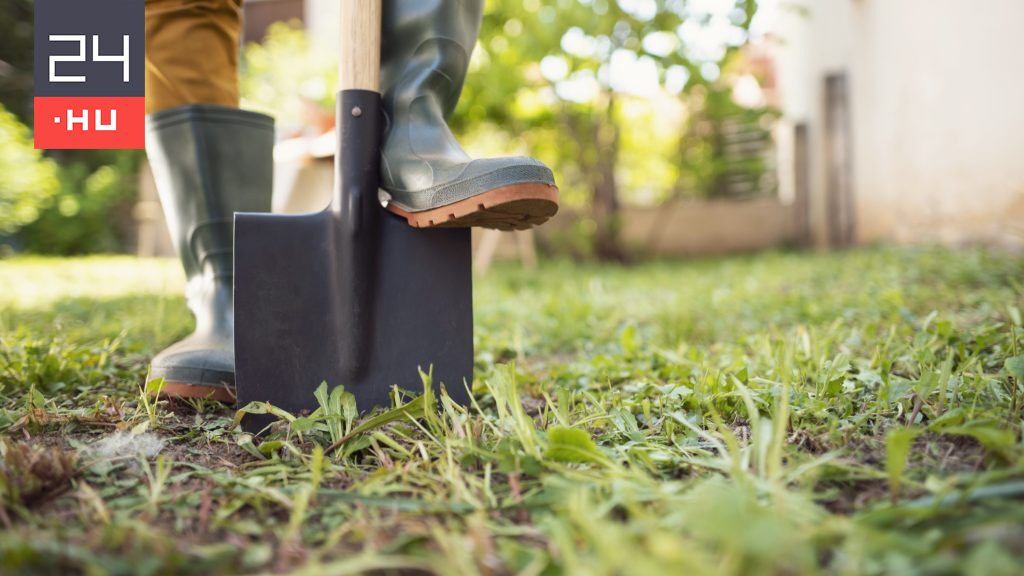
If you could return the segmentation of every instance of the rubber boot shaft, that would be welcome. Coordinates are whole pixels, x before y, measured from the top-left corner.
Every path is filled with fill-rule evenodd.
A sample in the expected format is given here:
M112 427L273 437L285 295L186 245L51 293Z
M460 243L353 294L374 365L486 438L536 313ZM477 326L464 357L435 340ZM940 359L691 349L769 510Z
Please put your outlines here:
M221 388L234 386L233 336L234 324L232 304L233 286L233 218L235 212L265 212L270 210L272 187L273 120L266 115L213 105L186 105L159 112L147 118L147 152L170 233L186 274L186 300L196 319L195 332L160 353L153 359L150 378L164 378L168 383Z

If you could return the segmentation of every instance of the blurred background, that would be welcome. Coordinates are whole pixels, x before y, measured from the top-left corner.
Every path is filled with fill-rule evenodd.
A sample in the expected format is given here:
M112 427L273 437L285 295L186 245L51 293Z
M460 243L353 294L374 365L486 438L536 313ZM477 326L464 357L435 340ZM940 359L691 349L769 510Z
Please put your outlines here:
M516 258L529 265L541 254L613 261L744 252L785 247L841 248L866 243L983 244L1018 250L1024 243L1024 56L1016 29L1024 18L1024 1L994 0L978 3L947 0L490 0L462 100L451 122L471 155L530 154L552 165L563 194L563 210L536 233L477 232L476 263L483 270L495 259ZM32 1L0 0L0 253L173 255L144 155L137 151L37 151L32 148ZM242 75L243 107L274 114L278 122L274 206L277 211L306 211L325 206L331 185L334 148L333 115L338 11L335 0L246 0Z

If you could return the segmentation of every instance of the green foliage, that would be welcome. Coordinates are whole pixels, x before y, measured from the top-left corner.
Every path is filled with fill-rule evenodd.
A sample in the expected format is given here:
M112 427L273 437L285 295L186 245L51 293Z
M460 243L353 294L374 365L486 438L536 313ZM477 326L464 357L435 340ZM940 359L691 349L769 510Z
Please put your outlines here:
M977 250L872 249L830 254L777 254L682 263L656 262L627 268L547 262L536 272L500 267L475 285L477 354L471 406L457 406L443 393L428 393L429 374L413 375L400 384L422 395L397 394L392 407L365 412L341 385L316 389L317 410L298 415L261 403L242 408L277 419L261 438L240 432L228 407L158 401L159 418L151 419L138 392L149 353L186 331L180 297L167 305L175 313L154 313L179 286L162 281L159 266L180 275L176 263L107 258L71 260L12 259L0 266L0 285L19 283L17 292L0 292L0 334L8 351L27 336L65 339L50 354L67 359L67 371L48 372L45 361L32 363L0 392L0 434L77 456L70 476L13 507L0 537L0 572L100 573L452 573L776 575L791 574L1021 574L1024 477L1018 362L1024 259ZM105 455L95 446L116 432L145 430L164 446L160 455ZM131 325L105 365L121 369L90 383L95 356L70 352L116 336ZM108 300L121 304L120 322L93 321ZM66 382L50 386L48 373Z
M701 53L689 44L703 25L720 24L702 3L677 0L622 2L599 0L561 0L555 3L509 0L489 2L464 94L454 120L456 127L467 132L471 146L489 152L495 130L506 133L507 152L528 152L554 167L564 203L568 208L590 208L591 221L581 232L588 234L598 257L615 259L623 257L617 245L618 207L621 198L650 204L681 193L709 195L726 172L760 170L758 166L719 166L702 175L709 154L700 151L712 135L683 135L681 104L693 105L688 92L718 79L705 70L717 70L742 44L757 4L754 0L737 0L716 5L727 8L727 24L734 32L719 52ZM709 105L702 105L696 114L721 115ZM721 146L711 146L711 154L722 154ZM679 167L682 157L690 158L692 163ZM728 89L717 92L731 99Z
M322 382L314 394L319 404L319 410L323 417L329 433L331 443L339 443L351 430L352 426L358 415L355 398L351 393L346 392L343 386L336 386L328 395L326 382ZM314 419L308 419L311 427Z
M1024 380L1024 356L1017 355L1007 359L1005 363L1005 367L1008 373L1018 380Z
M605 458L585 430L555 427L548 431L548 446L544 454L544 458L557 462L603 462Z
M914 441L921 431L915 428L897 428L888 433L886 439L886 470L888 475L890 488L895 498L899 493L908 459Z
M690 112L683 135L678 144L679 179L674 186L676 195L705 198L730 198L775 193L774 187L766 188L761 182L769 170L768 159L764 154L748 153L731 153L728 149L761 144L764 152L771 152L771 135L769 128L777 113L765 108L748 108L741 106L734 101L731 87L718 81L706 87L698 87L689 94L687 100ZM742 130L743 142L729 136Z
M271 114L281 125L294 128L318 120L318 115L323 114L332 120L337 83L337 49L323 51L312 45L298 21L273 23L270 27L262 44L250 43L245 46L242 55L242 69L240 87L244 107Z
M0 7L0 63L0 104L16 115L20 121L27 124L32 122L34 38L34 0L6 0Z
M53 152L60 165L59 176L60 188L49 207L42 211L36 221L22 229L18 236L23 249L31 253L68 255L77 254L125 252L130 244L130 233L133 229L132 207L137 196L137 176L142 154L140 150L83 150Z
M58 188L57 167L52 160L43 157L40 151L34 149L29 129L24 125L0 103L0 237L9 235L38 219L42 211L51 204Z
M267 457L284 448L294 452L299 452L291 443L295 439L307 439L325 448L324 453L331 454L340 448L343 457L367 447L369 442L364 435L393 422L421 417L424 413L425 407L433 401L428 387L428 392L405 403L399 403L390 410L385 411L355 426L358 414L354 396L341 386L334 387L328 395L326 383L322 383L313 394L319 404L318 408L307 416L296 416L265 402L253 402L236 411L234 421L240 424L244 415L274 415L284 423L285 427L269 427L271 441L262 443L259 448L253 446L251 436L243 437L241 445L249 452L260 457Z
M105 339L91 344L71 343L55 335L39 338L23 332L0 334L0 394L18 394L34 389L50 394L72 392L115 382L124 377L125 371L114 362L120 345L119 338Z

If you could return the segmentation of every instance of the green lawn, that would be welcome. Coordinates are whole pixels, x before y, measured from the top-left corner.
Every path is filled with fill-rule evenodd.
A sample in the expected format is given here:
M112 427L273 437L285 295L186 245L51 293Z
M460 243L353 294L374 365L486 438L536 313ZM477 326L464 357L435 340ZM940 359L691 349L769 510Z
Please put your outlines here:
M1021 318L1024 260L977 250L872 249L833 254L779 254L622 268L549 262L533 273L504 267L476 283L477 359L473 406L463 410L442 397L407 397L382 420L356 416L340 390L316 413L300 417L284 414L266 439L255 439L234 427L235 410L212 403L155 402L140 393L149 354L190 330L175 262L120 258L0 260L0 573L203 574L239 572L521 574L1024 574L1024 451L1021 441L1024 365ZM423 392L418 375L410 374L409 390ZM322 450L340 438L346 440L330 455Z

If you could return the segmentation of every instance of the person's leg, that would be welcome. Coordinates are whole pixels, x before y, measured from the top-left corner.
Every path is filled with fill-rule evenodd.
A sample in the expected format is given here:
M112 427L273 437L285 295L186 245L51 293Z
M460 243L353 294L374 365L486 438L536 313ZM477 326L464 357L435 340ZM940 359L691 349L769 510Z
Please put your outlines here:
M169 228L187 277L186 299L197 320L195 332L161 352L152 361L149 379L163 378L165 394L233 400L234 372L232 295L233 287L233 213L270 211L272 179L273 120L267 116L238 109L238 66L241 17L239 0L146 0L147 152Z
M388 124L382 160L382 201L389 210L407 218L410 224L420 227L445 226L478 226L503 229L525 229L544 222L557 211L558 194L551 171L539 161L525 157L496 158L473 160L462 149L447 126L447 120L458 102L480 28L484 0L383 0L381 89Z
M241 24L241 0L145 0L146 55L146 110L149 114L187 104L211 104L236 108L239 103L238 74L239 47Z

